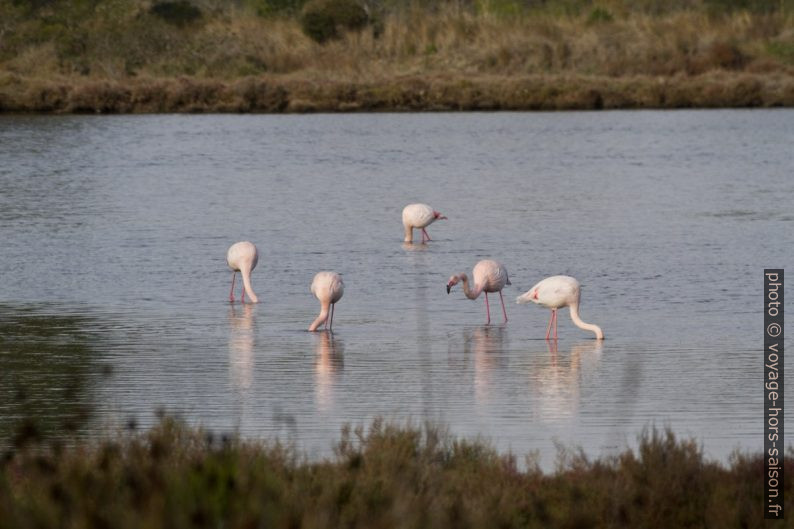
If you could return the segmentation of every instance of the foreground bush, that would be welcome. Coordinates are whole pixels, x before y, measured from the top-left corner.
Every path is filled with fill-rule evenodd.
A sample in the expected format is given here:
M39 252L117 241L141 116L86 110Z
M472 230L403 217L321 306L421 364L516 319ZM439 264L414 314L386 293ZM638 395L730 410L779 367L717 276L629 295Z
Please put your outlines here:
M400 427L376 421L368 429L344 430L331 460L310 462L285 445L216 437L167 419L145 434L126 434L113 441L67 447L31 442L32 434L17 438L17 448L7 453L0 464L0 525L3 529L65 527L163 528L334 527L485 527L670 527L764 527L762 507L762 458L736 455L728 468L705 459L696 442L676 440L672 433L649 430L640 437L638 450L593 461L574 451L561 454L557 471L544 475L530 459L523 471L512 456L499 454L485 443L458 440L433 427ZM787 485L786 496L790 500L794 491ZM791 477L794 466L789 464L786 472Z

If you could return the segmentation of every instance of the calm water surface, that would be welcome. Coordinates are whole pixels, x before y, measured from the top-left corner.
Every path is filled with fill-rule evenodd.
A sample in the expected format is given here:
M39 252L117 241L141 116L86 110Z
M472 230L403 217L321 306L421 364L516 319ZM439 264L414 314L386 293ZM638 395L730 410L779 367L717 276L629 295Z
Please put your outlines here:
M554 462L555 442L581 446L591 455L608 454L632 444L643 427L655 424L698 439L709 456L725 460L733 449L762 449L762 269L794 263L794 111L751 111L243 116L0 117L0 440L7 440L19 416L34 414L53 436L72 428L89 437L110 433L134 418L141 427L156 423L155 410L165 409L213 430L290 440L313 456L328 455L343 423L361 424L372 418L442 422L455 434L490 439L499 448L522 454L538 450L546 467ZM608 340L598 345L561 310L558 344L543 341L548 310L515 304L513 299L540 279L553 274L570 274L582 281L582 317L603 327ZM480 258L496 258L507 266L513 285L505 288L509 322L503 326L497 297L490 297L495 324L486 327L484 301L444 292L448 276L470 269ZM257 243L261 254L252 282L262 302L258 306L229 304L225 251L232 242L248 239ZM315 272L335 269L345 278L346 294L335 310L334 334L305 332L319 309L308 288ZM450 218L428 228L434 240L428 245L402 245L401 208L414 201L428 202Z

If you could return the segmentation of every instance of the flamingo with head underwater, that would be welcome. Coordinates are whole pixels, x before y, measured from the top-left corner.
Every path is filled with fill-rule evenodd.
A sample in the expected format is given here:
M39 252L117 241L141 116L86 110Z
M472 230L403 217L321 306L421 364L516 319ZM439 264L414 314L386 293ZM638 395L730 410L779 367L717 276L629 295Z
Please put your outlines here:
M554 326L554 339L557 339L557 309L569 306L572 321L579 328L594 332L597 340L604 340L604 334L599 326L583 322L579 316L579 308L581 291L579 282L573 277L559 275L547 278L539 282L525 293L517 298L517 303L522 304L532 302L551 309L551 316L547 328L546 337L548 341L553 322Z
M474 300L483 292L485 292L486 307L487 315L487 324L490 324L490 314L488 298L488 292L499 292L504 318L504 323L508 320L501 291L505 285L510 285L511 283L508 277L508 273L504 265L493 260L481 260L475 265L472 274L474 284L472 288L469 283L468 276L464 273L451 276L446 287L448 295L452 287L462 280L463 284L463 291L467 298Z
M252 303L258 303L258 299L252 288L250 276L252 271L256 266L258 262L258 252L256 247L253 243L246 241L234 243L228 250L226 258L228 266L233 270L233 275L231 288L229 297L230 302L234 302L234 289L236 273L240 271L243 281L243 289L241 295L241 301L245 303L245 294L247 292Z
M327 271L321 271L316 274L311 285L310 290L321 303L321 311L317 318L313 321L308 330L315 331L321 324L325 323L329 331L332 331L333 316L335 303L340 300L344 292L344 284L341 277L338 273ZM329 320L329 308L330 310L330 323Z
M422 243L431 240L425 229L428 226L437 220L445 220L448 218L426 204L417 203L408 205L403 209L402 216L402 220L405 230L405 237L404 242L409 243L413 242L413 228L422 230Z

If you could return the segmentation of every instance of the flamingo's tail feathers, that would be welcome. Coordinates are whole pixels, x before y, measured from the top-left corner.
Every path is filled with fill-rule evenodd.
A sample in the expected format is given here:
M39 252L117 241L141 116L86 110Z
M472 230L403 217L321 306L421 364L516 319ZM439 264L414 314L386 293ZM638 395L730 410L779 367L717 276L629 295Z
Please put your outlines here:
M528 303L532 301L531 295L530 291L526 293L521 295L516 298L516 303L519 304L524 304Z
M512 285L511 281L509 280L509 276L506 281L506 285Z

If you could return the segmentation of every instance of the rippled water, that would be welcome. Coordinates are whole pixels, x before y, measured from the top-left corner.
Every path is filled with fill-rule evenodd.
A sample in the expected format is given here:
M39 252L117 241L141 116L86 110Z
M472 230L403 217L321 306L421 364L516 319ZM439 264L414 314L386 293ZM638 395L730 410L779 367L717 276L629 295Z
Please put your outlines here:
M453 433L490 439L497 447L523 454L537 449L546 465L553 461L555 441L583 447L591 455L610 453L632 443L642 428L652 423L701 440L708 455L725 459L732 449L760 450L762 438L762 268L790 265L794 256L794 113L790 110L650 112L314 115L304 116L1 116L0 129L0 438L8 438L20 416L33 413L54 436L74 428L84 436L98 436L134 420L143 427L153 423L160 407L214 430L291 440L312 455L327 455L344 422L359 424L375 416L445 423ZM603 327L608 340L598 345L561 310L558 344L543 341L549 311L513 301L539 279L556 274L574 275L583 284L582 317ZM447 296L444 285L450 274L469 270L481 258L496 258L507 266L513 285L505 289L509 322L503 327L497 296L490 297L495 324L486 327L484 300L467 301L458 289ZM232 242L248 239L257 243L261 256L252 283L262 302L258 306L229 304L225 251ZM320 308L308 289L314 273L325 268L342 273L347 289L336 310L333 334L305 332ZM450 218L427 229L434 240L427 245L402 245L401 208L414 200L427 202Z

